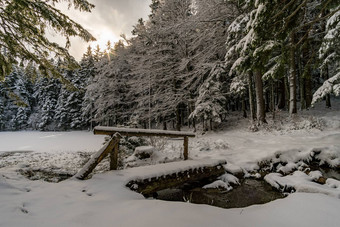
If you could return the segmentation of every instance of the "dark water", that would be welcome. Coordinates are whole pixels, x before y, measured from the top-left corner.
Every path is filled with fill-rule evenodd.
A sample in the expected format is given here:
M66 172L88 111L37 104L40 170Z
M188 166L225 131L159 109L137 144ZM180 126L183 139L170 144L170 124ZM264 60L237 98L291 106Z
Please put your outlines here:
M223 208L236 208L245 207L256 204L263 204L278 199L286 197L281 193L277 191L273 190L271 186L262 180L250 179L243 179L240 186L235 186L233 190L227 192L220 189L204 189L199 187L191 189L168 189L160 191L158 193L157 199L169 201L180 201L193 203L198 204L206 204Z

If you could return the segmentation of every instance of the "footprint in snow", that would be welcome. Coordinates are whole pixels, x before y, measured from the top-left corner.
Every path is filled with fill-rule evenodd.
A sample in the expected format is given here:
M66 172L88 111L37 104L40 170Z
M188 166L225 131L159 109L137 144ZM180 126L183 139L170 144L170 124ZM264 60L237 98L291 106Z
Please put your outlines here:
M28 211L25 207L26 207L26 205L24 202L21 207L19 209L22 213L26 214L30 213Z
M87 196L92 196L93 194L86 191L88 190L84 189L83 188L82 192L86 193Z

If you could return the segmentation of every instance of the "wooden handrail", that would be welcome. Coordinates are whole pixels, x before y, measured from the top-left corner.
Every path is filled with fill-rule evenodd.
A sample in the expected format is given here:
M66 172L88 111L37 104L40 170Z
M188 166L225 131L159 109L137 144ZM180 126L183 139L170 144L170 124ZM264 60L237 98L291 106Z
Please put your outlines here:
M144 136L148 136L165 137L176 138L183 137L184 141L183 146L184 146L183 155L184 160L188 160L188 143L189 137L195 137L195 133L189 132L178 131L158 130L151 129L125 128L112 127L102 126L96 126L94 129L94 134L97 135L109 135L111 136L117 133L118 133L123 136L135 136L139 137ZM111 152L112 156L110 164L110 170L117 169L118 144L117 144L114 149L112 153Z
M190 132L176 131L160 130L156 130L132 128L122 128L114 127L100 126L96 126L94 129L94 134L99 135L112 135L115 133L119 133L123 136L149 136L170 137L175 138L182 137L195 137L195 133Z

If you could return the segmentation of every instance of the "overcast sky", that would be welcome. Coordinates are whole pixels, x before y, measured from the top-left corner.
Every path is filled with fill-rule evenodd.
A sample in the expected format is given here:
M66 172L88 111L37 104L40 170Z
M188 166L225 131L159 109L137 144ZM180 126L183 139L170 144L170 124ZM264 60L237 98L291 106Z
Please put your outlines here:
M122 33L126 34L127 36L131 36L132 26L136 24L138 19L142 18L146 19L150 12L149 6L152 0L88 0L96 6L91 13L80 12L72 9L68 10L66 4L57 6L60 9L72 19L80 24L85 28L93 35L95 36L98 41L90 45L95 47L98 43L103 49L109 38L112 42L117 41ZM70 53L79 61L89 44L82 41L78 38L73 38L71 44ZM53 36L54 41L60 42L58 36Z

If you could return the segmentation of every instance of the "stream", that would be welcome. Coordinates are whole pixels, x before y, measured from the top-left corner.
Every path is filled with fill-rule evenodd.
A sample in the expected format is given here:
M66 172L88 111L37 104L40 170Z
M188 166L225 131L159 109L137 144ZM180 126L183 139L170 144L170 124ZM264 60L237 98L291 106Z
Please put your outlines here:
M188 202L198 204L206 204L223 208L236 208L245 207L256 204L262 204L267 203L271 201L285 197L285 195L277 191L272 189L272 187L263 180L259 180L250 178L240 180L240 185L234 187L234 189L230 191L226 191L222 189L204 189L200 187L195 187L190 189L186 188L180 189L169 189L163 190L158 192L157 199L168 201L177 201Z

